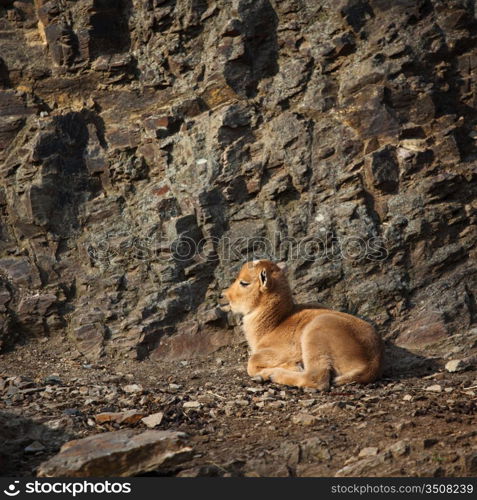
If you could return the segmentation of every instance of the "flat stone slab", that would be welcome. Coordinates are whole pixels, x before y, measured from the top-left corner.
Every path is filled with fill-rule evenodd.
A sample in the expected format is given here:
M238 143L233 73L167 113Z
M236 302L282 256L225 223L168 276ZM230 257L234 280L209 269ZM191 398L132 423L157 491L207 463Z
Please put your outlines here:
M113 422L121 424L135 424L145 416L144 414L139 411L135 410L130 410L122 412L105 412L95 415L95 422L101 424L109 422Z
M37 473L37 477L56 477L60 476L71 477L128 477L154 470L163 467L177 464L191 457L192 449L186 445L185 440L186 434L179 432L150 430L140 433L132 429L104 433L65 443L58 454L40 465Z

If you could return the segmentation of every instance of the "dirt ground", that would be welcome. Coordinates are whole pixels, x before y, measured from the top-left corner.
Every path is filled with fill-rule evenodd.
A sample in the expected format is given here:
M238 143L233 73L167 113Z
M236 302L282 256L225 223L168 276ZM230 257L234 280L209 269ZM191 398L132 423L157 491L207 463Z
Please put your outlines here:
M6 476L33 476L39 464L55 454L63 443L72 439L126 427L147 430L144 423L97 423L95 416L103 412L119 412L135 409L146 416L162 411L163 417L157 428L184 431L194 454L190 460L173 468L157 471L154 475L184 476L477 476L477 431L476 418L477 370L448 373L440 359L427 360L418 356L408 359L403 370L389 370L379 382L366 386L347 386L325 393L254 382L246 373L247 349L242 345L223 349L205 358L167 363L105 360L98 364L90 364L72 355L60 338L47 341L34 340L0 356L0 440L0 474Z

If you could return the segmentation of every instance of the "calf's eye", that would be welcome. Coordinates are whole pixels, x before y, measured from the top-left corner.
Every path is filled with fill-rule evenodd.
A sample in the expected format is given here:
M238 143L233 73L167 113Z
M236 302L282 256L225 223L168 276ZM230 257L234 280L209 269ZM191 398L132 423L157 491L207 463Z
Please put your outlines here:
M249 282L241 281L240 280L240 285L244 287L248 286L250 284Z

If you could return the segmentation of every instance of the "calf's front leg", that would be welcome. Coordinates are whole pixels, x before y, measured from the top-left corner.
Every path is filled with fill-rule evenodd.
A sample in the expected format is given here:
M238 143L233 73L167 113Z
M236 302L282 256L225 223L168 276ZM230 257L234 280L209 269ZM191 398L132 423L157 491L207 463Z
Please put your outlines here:
M285 360L278 356L276 351L272 349L263 349L257 351L251 355L248 361L247 370L248 375L252 377L257 376L261 376L265 381L270 379L269 373L271 368L278 368L278 367L291 370L297 370L297 362L294 360Z

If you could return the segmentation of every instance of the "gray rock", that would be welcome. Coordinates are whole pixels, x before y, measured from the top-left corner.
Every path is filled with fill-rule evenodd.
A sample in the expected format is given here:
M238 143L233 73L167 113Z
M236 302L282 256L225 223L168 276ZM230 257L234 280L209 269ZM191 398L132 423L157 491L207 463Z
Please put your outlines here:
M378 448L374 447L368 447L361 449L358 455L359 458L365 458L370 457L377 456L378 452Z
M94 435L86 438L66 443L61 449L59 453L39 466L37 476L42 477L127 477L169 466L175 465L191 457L192 449L185 444L185 437L183 433L168 431L154 431L150 430L139 434L132 430L118 431Z
M130 384L122 387L122 390L125 392L130 394L139 393L143 392L143 387L139 384Z
M309 426L316 424L319 420L317 416L305 413L300 413L293 415L291 418L292 423L296 425Z
M409 443L403 440L401 440L388 447L388 449L392 454L395 458L402 456L404 456L408 454L410 450L410 446Z
M465 363L462 362L462 360L452 360L448 362L447 362L445 366L445 369L449 372L453 373L454 372L463 371L466 367Z
M300 447L298 444L289 442L283 442L280 446L277 454L283 459L288 466L292 467L296 467L300 459Z
M331 454L328 446L324 441L319 438L310 438L300 443L301 455L301 462L326 462L331 460Z
M201 408L202 404L198 401L188 401L183 403L183 408L186 409L197 409Z
M147 427L151 429L157 427L162 422L163 416L163 412L157 412L141 419L141 420Z
M387 453L382 453L377 455L361 459L340 469L335 473L335 477L347 477L370 476L375 475L375 471L391 461L391 455Z
M442 386L438 384L433 384L433 385L426 387L425 390L431 392L442 392Z
M25 453L34 453L41 452L45 450L45 446L40 442L38 441L34 441L24 449Z

